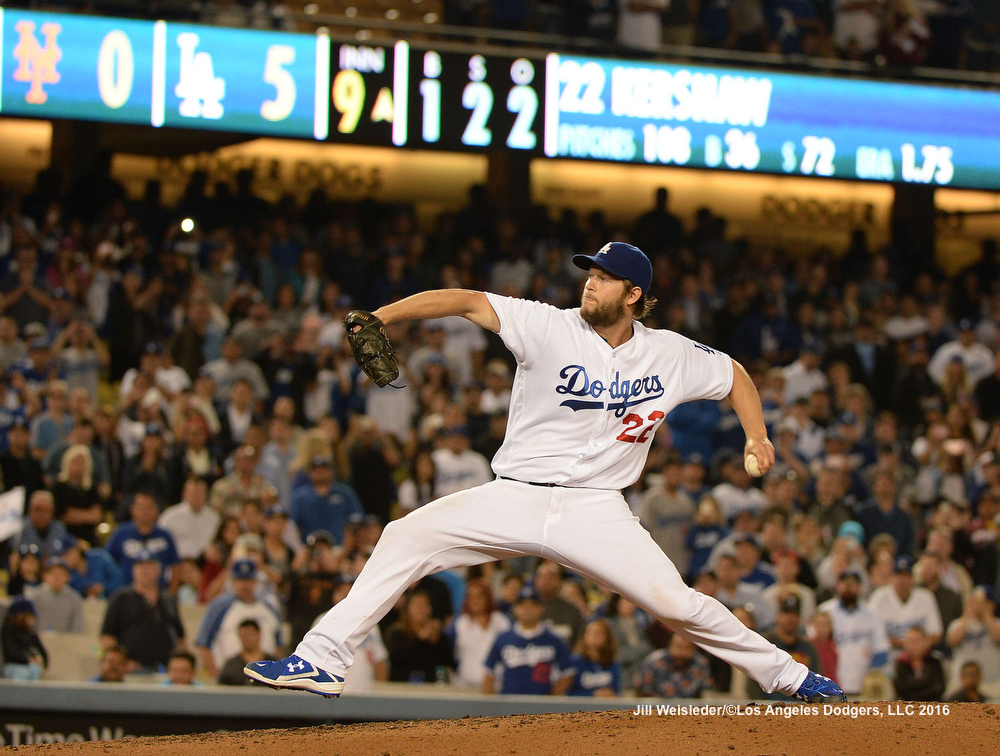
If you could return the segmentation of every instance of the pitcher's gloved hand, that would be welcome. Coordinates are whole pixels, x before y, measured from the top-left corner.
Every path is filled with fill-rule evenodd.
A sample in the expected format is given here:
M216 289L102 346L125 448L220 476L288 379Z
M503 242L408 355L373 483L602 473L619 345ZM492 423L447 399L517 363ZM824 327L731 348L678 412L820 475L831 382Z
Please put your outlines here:
M376 316L370 312L362 310L352 310L346 317L344 322L348 340L354 356L361 369L380 387L391 384L399 375L399 369L392 346L388 339L384 323Z

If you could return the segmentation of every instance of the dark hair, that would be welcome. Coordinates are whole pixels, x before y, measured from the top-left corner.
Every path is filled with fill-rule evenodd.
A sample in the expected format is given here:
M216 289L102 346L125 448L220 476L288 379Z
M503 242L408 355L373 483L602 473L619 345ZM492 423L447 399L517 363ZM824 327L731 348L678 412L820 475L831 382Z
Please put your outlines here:
M196 658L191 652L184 650L177 650L170 654L168 661L175 659L182 659L188 661L193 669L195 669L197 665Z
M477 588L483 591L483 593L487 600L486 614L492 614L495 608L495 603L492 588L488 580L481 578L473 578L466 581L466 594L462 609L462 613L467 613L469 608L469 595L472 589Z
M613 664L616 658L618 647L617 639L612 631L610 626L606 620L599 618L590 621L587 625L596 624L601 626L605 634L605 640L597 650L597 658L591 660L597 662L603 666L607 667ZM588 652L583 635L582 634L574 649L574 652L590 658Z
M123 644L116 642L104 649L104 656L106 656L110 653L118 654L127 660L129 657L128 651Z
M260 631L260 627L259 622L255 619L251 618L247 618L242 621L237 628L241 629L245 627L252 627L259 631Z

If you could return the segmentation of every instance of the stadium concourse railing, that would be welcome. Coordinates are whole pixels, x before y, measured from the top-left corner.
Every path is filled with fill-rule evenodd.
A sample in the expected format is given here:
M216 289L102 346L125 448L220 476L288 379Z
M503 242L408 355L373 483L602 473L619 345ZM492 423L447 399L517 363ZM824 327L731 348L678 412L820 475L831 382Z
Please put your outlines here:
M442 3L435 0L355 0L345 3L304 0L279 5L271 18L247 15L245 21L259 29L263 21L277 28L291 27L300 32L325 31L338 38L352 37L356 42L408 39L435 40L435 46L450 42L459 50L495 45L509 50L513 47L537 51L577 52L600 57L646 58L667 61L691 61L743 68L756 68L874 79L915 80L949 85L1000 88L1000 74L924 67L890 67L870 63L826 58L664 44L655 53L629 48L616 42L555 34L495 29L478 26L461 26L442 23ZM232 19L228 14L217 15L215 3L195 0L112 0L92 4L86 13L99 15L177 18L195 23L213 23L214 18ZM65 11L65 5L32 1L32 8ZM11 7L29 5L11 2Z
M826 58L664 44L654 53L627 47L618 43L564 35L429 23L330 13L297 13L288 14L300 31L328 31L335 36L352 35L358 43L376 39L424 39L451 42L459 49L466 50L471 46L496 45L509 49L512 45L521 49L584 53L600 57L622 57L669 61L693 61L742 68L757 68L873 79L887 79L994 88L1000 88L1000 74L986 72L916 67L891 67L864 62Z

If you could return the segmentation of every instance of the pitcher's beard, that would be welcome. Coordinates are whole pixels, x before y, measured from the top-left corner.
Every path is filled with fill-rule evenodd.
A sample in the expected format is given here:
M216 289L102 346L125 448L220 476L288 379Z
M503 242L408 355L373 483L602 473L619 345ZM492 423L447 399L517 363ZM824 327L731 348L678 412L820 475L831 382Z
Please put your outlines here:
M593 327L609 327L620 321L625 316L625 296L617 300L606 302L596 306L592 309L588 310L584 309L583 303L581 303L581 316L587 323Z

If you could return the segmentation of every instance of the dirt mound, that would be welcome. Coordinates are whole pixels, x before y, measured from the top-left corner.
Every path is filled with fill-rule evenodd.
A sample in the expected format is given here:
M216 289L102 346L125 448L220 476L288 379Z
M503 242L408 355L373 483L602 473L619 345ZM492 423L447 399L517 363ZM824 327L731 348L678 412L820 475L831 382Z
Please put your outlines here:
M594 753L637 754L680 753L690 756L735 752L741 754L887 754L906 756L910 754L993 753L1000 738L1000 706L968 704L911 704L899 703L851 704L826 707L821 705L698 707L672 707L651 702L648 709L589 713L514 716L434 721L375 723L128 740L19 747L16 751L120 756L172 754L187 756L268 756L314 756L318 754L449 754Z

